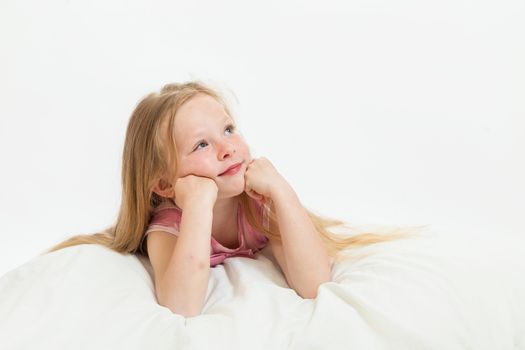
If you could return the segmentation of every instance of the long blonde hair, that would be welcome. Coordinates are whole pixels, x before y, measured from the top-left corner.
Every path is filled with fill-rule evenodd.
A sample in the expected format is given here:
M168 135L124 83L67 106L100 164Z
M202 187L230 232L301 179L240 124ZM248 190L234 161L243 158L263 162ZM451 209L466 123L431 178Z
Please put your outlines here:
M184 103L199 93L204 93L216 99L224 108L227 114L234 119L223 95L201 81L192 81L184 83L173 83L163 86L160 92L154 92L147 95L140 101L134 110L128 123L123 152L122 165L122 200L116 223L102 232L76 235L50 248L44 254L80 244L99 244L120 253L146 255L144 235L153 211L164 200L151 190L160 179L173 178L177 164L177 151L173 130L176 112ZM384 232L362 232L342 221L317 215L305 208L310 218L320 235L329 255L338 261L345 257L341 253L350 248L410 236L423 226L390 229ZM245 192L240 195L241 203L246 210L247 220L254 228L269 238L280 239L280 231L272 232L265 228L250 197ZM334 233L327 229L331 227L339 227L358 234L349 236ZM278 227L275 212L269 211L270 228Z

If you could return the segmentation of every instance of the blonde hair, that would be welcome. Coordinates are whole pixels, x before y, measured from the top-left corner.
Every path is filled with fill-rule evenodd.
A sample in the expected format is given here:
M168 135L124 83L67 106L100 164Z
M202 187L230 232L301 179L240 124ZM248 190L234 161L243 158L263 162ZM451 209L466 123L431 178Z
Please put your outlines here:
M176 112L188 100L200 93L210 95L223 106L227 114L234 119L224 97L217 91L201 81L191 81L184 83L173 83L163 86L160 92L154 92L147 95L137 104L128 123L124 146L122 164L122 200L116 223L102 232L76 235L50 248L44 254L80 244L99 244L120 253L148 255L145 246L144 234L154 210L164 200L151 190L160 179L173 179L177 165L177 151L173 130ZM409 236L416 232L419 227L396 228L383 232L361 232L340 220L332 219L317 215L305 208L310 218L321 237L328 254L338 261L343 257L342 252L350 248L372 244ZM257 230L269 238L280 240L280 232L275 228L273 233L265 228L250 197L245 192L240 195L241 203L244 207L248 222ZM360 233L349 237L329 231L328 228L335 226ZM278 227L276 216L272 208L269 212L270 228Z

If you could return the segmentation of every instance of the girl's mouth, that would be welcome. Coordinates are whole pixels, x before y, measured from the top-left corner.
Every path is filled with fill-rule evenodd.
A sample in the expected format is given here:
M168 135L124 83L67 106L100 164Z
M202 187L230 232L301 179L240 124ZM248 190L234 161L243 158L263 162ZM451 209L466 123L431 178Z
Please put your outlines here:
M220 174L219 175L219 176L230 175L234 175L239 171L242 166L242 162L239 163L229 168L224 172Z

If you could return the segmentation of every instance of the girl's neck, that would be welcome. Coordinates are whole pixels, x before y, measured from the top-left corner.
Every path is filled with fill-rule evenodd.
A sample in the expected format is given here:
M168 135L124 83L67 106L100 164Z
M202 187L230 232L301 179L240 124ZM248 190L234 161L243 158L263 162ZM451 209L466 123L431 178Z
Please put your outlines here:
M214 205L213 210L213 215L214 219L221 219L226 217L230 218L233 213L236 213L237 205L239 201L237 196L234 197L217 199Z
M220 235L228 233L235 230L237 221L237 215L238 205L240 205L239 196L231 197L230 198L218 199L215 204L213 210L213 217L212 232Z

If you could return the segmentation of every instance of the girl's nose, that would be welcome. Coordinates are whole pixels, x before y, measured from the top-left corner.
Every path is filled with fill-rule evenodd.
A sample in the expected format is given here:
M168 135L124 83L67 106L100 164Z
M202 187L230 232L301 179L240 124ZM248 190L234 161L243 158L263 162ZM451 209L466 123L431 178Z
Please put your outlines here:
M224 142L220 150L219 157L220 161L221 160L227 157L230 157L236 152L235 147L234 145L228 142Z

